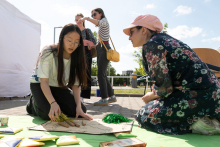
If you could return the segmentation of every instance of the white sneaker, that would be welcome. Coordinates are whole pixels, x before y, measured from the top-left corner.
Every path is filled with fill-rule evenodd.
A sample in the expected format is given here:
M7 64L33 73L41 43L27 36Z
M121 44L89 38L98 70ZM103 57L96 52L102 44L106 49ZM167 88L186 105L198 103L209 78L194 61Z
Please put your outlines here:
M220 127L219 127L220 125L218 121L216 119L212 119L212 120L207 116L204 117L200 119L192 125L192 133L199 134L209 135L220 134Z

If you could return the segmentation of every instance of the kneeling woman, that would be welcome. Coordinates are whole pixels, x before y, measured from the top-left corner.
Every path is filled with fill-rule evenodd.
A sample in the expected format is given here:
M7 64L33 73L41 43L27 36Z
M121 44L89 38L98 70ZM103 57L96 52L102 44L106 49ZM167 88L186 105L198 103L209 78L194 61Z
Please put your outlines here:
M136 119L142 127L161 133L176 134L183 134L189 132L205 134L216 134L220 133L220 126L218 120L220 120L220 85L216 77L213 72L209 70L206 64L202 62L195 52L186 44L172 37L165 33L161 33L163 26L159 19L155 16L149 14L139 16L134 20L128 28L124 29L124 33L128 35L134 47L143 46L142 53L143 61L143 65L147 74L148 74L155 83L152 92L149 92L141 98L147 104L139 110L136 116Z
M86 114L86 107L81 103L80 98L80 86L85 87L87 82L86 71L86 65L82 34L80 30L77 25L71 24L67 24L61 31L58 44L45 47L39 57L36 69L33 71L35 71L31 78L31 84L30 84L32 95L30 100L27 105L26 109L29 114L34 114L46 120L50 119L55 122L55 117L59 116L62 111L65 114L69 117L73 117L78 118L79 115L89 120L92 120L92 117Z

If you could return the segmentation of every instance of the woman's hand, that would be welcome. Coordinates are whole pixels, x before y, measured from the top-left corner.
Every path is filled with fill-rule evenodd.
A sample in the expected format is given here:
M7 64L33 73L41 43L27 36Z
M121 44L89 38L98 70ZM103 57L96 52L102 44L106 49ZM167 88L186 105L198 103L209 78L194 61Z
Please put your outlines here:
M91 45L93 46L88 46L88 49L91 50L92 48L96 48L96 45Z
M82 23L85 21L85 16L84 18L80 18L77 22L77 24L81 24Z
M89 115L84 113L80 106L77 106L76 109L76 115L75 119L77 119L79 115L87 119L88 120L93 120L93 118Z
M155 99L160 98L160 96L154 95L153 92L147 92L142 98L142 99L145 103L146 104L151 101Z
M52 104L51 105L50 111L48 115L52 121L55 121L55 117L58 118L60 116L61 112L59 105L55 102Z

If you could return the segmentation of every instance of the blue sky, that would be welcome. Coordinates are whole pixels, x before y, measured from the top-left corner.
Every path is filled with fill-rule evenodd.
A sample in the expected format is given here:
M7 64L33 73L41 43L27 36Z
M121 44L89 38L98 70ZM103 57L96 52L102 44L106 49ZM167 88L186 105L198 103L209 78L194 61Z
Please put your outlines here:
M121 57L121 61L117 63L112 63L113 67L115 68L117 73L122 74L122 71L127 70L134 70L138 65L134 60L133 54L136 49L132 47L132 45L127 36L123 33L123 29L129 25L138 15L145 14L151 14L157 16L163 24L168 22L168 34L188 44L192 48L209 48L218 49L220 46L220 8L219 10L220 0L152 0L113 0L109 1L103 0L54 0L7 0L22 12L41 24L42 28L41 33L41 50L43 46L53 43L54 33L54 27L64 26L66 24L71 23L75 23L75 15L78 13L82 13L86 16L91 16L91 10L98 7L103 9L110 24L110 34L111 36L117 51L119 51ZM97 28L89 22L86 22L86 27L91 29L93 31L97 31ZM59 35L61 29L56 29L56 43Z

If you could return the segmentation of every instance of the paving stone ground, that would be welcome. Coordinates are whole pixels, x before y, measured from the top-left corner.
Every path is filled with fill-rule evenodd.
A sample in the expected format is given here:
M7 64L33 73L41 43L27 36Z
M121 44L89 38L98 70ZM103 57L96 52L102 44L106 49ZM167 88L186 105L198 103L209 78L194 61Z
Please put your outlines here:
M117 97L117 102L113 103L111 103L107 106L95 106L92 104L100 99L100 97L91 97L91 99L84 99L84 103L87 109L87 112L90 116L91 114L93 118L99 119L103 118L106 114L112 113L116 113L121 114L126 117L133 119L137 111L143 106L144 106L144 102L142 101L141 97ZM26 105L30 98L31 97L28 97L24 98L11 98L11 101L10 98L0 98L0 115L6 115L23 116L27 116L30 114L27 114L26 109Z

